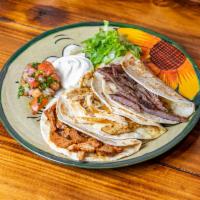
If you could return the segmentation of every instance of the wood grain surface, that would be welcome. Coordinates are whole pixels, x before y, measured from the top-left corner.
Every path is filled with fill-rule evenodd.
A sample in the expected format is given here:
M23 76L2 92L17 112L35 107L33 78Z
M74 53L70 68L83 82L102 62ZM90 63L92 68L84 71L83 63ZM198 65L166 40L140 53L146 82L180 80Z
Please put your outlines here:
M38 200L69 199L123 199L146 200L200 200L200 123L198 123L194 130L180 144L164 155L151 161L135 166L127 167L122 169L104 170L89 170L63 166L58 165L45 160L31 153L23 148L12 139L0 124L0 200L21 200L34 199ZM168 36L183 45L200 67L200 5L197 1L179 0L153 0L149 1L135 0L125 0L121 1L115 0L45 0L41 1L33 0L0 0L0 69L6 61L20 46L24 44L32 38L46 30L66 24L74 23L82 21L101 21L105 19L112 21L123 22L145 26Z

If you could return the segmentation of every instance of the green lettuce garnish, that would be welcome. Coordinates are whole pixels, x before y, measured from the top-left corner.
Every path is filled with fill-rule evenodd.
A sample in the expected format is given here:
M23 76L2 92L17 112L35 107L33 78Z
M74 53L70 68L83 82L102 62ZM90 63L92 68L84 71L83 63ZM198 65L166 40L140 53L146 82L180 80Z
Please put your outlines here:
M108 26L109 24L106 20L104 23L104 29L100 28L98 33L96 34L92 37L82 42L84 47L83 51L86 55L91 61L95 67L100 64L103 63L107 64L114 60L115 59L121 56L124 56L129 50L133 55L133 56L139 59L140 57L141 49L139 46L135 45L127 40L128 39L124 36L119 35L118 31L114 29L108 30Z

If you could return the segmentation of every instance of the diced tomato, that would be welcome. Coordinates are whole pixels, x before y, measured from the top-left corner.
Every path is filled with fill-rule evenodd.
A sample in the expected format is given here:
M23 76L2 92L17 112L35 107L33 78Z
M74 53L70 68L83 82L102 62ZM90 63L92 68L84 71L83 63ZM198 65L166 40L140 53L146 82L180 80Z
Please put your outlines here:
M39 106L37 98L35 98L31 101L30 102L30 106L32 110L32 113L35 114L39 111Z
M35 114L45 106L48 102L48 98L46 97L38 97L36 98L35 98L30 102L30 106L32 110L32 113ZM39 98L41 98L40 102L39 103Z
M39 86L39 82L34 79L35 78L29 77L27 81L30 87L31 88L35 88Z
M46 77L47 76L48 76L54 73L55 70L53 66L50 62L46 61L42 62L42 63L38 65L38 70L44 71L43 72Z
M48 101L48 98L47 97L43 97L40 104L39 105L39 110L43 108L43 107L47 105Z

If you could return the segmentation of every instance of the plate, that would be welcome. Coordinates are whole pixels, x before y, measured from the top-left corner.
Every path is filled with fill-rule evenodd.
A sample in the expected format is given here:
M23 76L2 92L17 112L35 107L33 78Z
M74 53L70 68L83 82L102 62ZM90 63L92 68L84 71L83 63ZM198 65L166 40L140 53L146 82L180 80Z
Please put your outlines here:
M110 23L110 26L115 28L119 27L118 31L127 35L130 41L141 46L143 51L142 59L144 60L149 68L167 84L178 92L192 101L196 103L196 111L187 123L183 123L168 127L169 131L158 138L148 143L137 153L129 157L113 162L79 162L71 160L62 155L51 150L44 141L40 133L39 122L39 116L31 117L27 98L17 98L17 91L18 85L16 81L18 81L26 64L30 62L40 62L51 56L62 56L62 52L65 46L71 44L75 44L79 45L85 39L96 33L103 24L98 22L86 22L64 26L46 32L33 39L18 50L7 62L3 68L0 75L0 86L1 92L0 115L2 123L11 136L17 140L20 144L34 153L49 160L62 164L86 168L111 168L122 167L142 162L156 157L164 153L173 147L178 143L190 132L197 122L200 116L200 109L199 105L200 99L200 71L195 63L182 47L167 37L163 35L139 26L119 23Z

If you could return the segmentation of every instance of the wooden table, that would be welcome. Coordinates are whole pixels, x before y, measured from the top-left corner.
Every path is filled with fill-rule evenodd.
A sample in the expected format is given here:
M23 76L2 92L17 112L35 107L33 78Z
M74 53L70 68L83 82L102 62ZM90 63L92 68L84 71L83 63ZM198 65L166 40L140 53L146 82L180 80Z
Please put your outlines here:
M2 125L0 126L0 199L5 200L24 200L33 199L37 200L88 199L103 199L107 200L114 199L157 200L196 200L200 199L200 122L184 141L169 152L161 157L139 165L125 168L108 170L90 170L61 166L47 161L27 151L8 135ZM147 27L159 32L165 34L183 45L200 67L200 5L196 3L189 3L185 0L178 1L168 0L156 0L148 1L136 0L138 1L126 0L121 1L115 0L45 0L41 1L31 0L0 0L0 66L2 66L15 50L32 38L46 30L63 25L83 21L101 21L104 19L135 24Z

